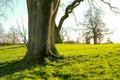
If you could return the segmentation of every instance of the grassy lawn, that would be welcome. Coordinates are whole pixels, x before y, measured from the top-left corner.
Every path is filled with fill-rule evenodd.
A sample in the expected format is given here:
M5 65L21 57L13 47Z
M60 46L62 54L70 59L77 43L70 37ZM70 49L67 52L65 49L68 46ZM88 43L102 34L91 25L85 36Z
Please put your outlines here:
M26 50L27 49L23 46L6 46L0 47L0 80L120 80L120 44L107 44L91 45L87 45L69 44L57 44L56 46L58 49L59 53L63 55L66 58L64 59L57 60L53 62L50 62L47 66L43 67L35 64L27 64L22 61L23 56L24 57Z

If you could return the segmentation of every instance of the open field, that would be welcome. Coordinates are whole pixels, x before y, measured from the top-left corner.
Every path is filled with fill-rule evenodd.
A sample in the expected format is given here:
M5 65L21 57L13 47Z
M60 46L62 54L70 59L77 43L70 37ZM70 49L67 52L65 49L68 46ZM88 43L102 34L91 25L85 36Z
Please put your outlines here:
M26 50L27 49L23 46L6 46L0 47L0 80L120 80L120 44L107 44L91 45L87 45L69 44L59 44L55 45L57 46L59 53L63 55L66 58L64 59L60 59L53 62L51 62L46 66L44 67L37 64L27 64L22 61L23 56L24 57Z

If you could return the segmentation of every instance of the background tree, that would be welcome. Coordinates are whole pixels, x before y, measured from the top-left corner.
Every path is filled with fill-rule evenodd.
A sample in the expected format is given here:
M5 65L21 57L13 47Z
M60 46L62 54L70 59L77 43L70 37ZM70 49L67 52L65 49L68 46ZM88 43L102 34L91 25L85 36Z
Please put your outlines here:
M105 34L108 30L109 29L105 27L105 23L102 21L101 17L102 11L100 9L94 8L94 9L90 7L86 14L85 15L84 27L86 28L85 31L86 29L84 36L86 36L86 40L91 39L92 36L94 44L97 44L98 42L99 39L99 43L100 43L104 35L104 32Z
M3 42L3 38L2 40L4 33L4 29L1 23L0 24L0 43Z
M1 23L0 24L0 34L1 36L4 32L4 29Z
M85 43L88 44L92 43L91 42L92 36L90 33L91 32L86 32L83 34L84 40L85 38Z
M20 37L22 40L22 41L26 46L28 49L28 45L27 34L27 30L25 28L23 21L23 17L22 19L21 17L22 21L21 20L22 24L21 27L18 22L18 20L16 20L18 28L18 30Z
M67 43L70 43L70 39L71 35L70 37L71 31L71 29L67 30L66 28L65 33L65 34L67 41Z
M60 32L61 33L61 37L62 43L64 41L65 37L65 29L63 27Z
M10 27L8 32L7 37L8 38L12 41L11 42L13 45L17 43L20 43L19 37L19 33L17 28L13 26L11 27Z
M8 15L9 13L7 12L12 12L14 10L14 6L13 8L15 1L16 0L0 0L0 27L2 31L2 34L4 31L4 34L1 35L1 39L3 43L7 43L8 41L6 36L8 35L6 33L5 35L6 31L5 33L4 22L8 19ZM1 27L1 25L2 25L2 26ZM5 27L6 27L6 26L5 25ZM3 28L2 29L2 27L3 27Z

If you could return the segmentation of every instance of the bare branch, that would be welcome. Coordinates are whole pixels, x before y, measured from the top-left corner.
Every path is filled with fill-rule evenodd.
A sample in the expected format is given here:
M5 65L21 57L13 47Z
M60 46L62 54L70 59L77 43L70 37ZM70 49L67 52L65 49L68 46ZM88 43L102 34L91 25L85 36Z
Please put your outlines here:
M95 4L97 4L97 2L95 0L88 0L88 3L91 8L91 4L93 6L93 8L97 9ZM95 2L93 3L93 2ZM94 4L94 3L96 3Z
M25 31L23 21L23 17L22 19L22 24L23 32L22 32L19 24L17 20L16 21L19 31L20 34L23 39L23 41L27 48L28 48L28 40L27 42Z
M74 17L76 24L76 26L78 26L77 19L75 14L74 11L72 13Z
M103 0L101 0L102 2L108 5L111 10L112 11L116 13L116 14L120 14L120 9L111 5L110 3Z
M58 30L60 31L62 27L62 25L65 19L69 17L69 13L71 13L75 7L76 7L84 0L75 0L69 5L68 5L65 11L65 12L64 16L62 16L58 25Z

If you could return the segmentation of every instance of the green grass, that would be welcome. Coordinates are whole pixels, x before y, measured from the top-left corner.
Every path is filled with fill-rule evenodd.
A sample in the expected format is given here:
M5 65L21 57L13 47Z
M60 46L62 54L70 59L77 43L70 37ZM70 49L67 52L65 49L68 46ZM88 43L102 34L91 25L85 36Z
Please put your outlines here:
M120 44L109 44L91 45L86 45L68 44L57 44L56 46L60 54L61 54L66 58L64 59L57 60L55 61L50 63L44 67L37 64L27 64L22 61L23 56L24 57L26 50L27 49L23 46L15 45L17 46L8 46L0 47L0 80L120 80Z

